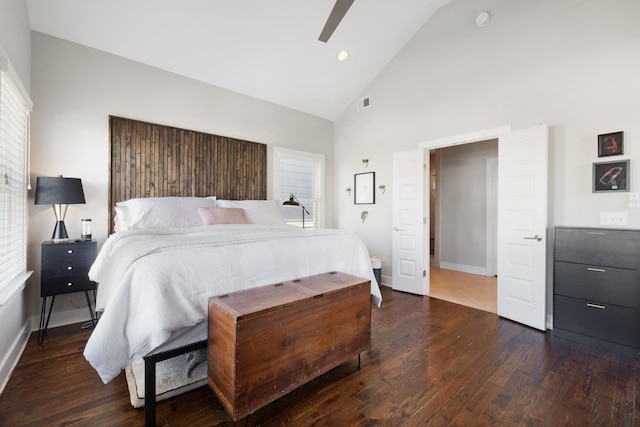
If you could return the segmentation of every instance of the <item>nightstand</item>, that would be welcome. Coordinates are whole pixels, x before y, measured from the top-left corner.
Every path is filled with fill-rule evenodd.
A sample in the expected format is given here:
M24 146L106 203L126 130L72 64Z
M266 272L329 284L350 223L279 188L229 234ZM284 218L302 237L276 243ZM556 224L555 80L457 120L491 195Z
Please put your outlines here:
M38 338L38 344L42 343L45 336L56 295L80 292L84 292L93 324L95 325L96 319L88 292L93 290L95 302L96 283L88 279L88 272L96 257L97 251L96 241L90 240L88 241L72 241L56 243L48 241L43 242L41 246L41 296L43 297ZM49 307L49 311L46 315L46 303L48 297L52 297Z

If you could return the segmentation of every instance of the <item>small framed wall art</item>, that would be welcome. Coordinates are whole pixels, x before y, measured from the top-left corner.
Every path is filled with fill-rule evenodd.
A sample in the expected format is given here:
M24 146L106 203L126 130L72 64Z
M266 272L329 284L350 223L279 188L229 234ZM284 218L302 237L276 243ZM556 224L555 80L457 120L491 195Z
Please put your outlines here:
M593 163L593 192L609 192L614 191L629 192L629 172L630 160L621 160L623 161L609 162Z
M367 173L359 173L354 175L354 204L375 204L375 172L369 172Z
M617 155L623 155L623 131L622 131L598 135L598 157L601 157Z

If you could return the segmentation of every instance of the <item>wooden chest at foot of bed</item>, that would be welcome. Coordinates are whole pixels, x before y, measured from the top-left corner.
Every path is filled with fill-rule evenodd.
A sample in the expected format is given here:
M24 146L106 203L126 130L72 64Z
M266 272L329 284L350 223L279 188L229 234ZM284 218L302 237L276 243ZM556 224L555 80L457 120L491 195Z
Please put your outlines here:
M230 413L234 421L243 418L300 386L364 351L370 345L371 313L370 281L342 273L332 272L213 297L209 299L208 353L208 382L222 404Z

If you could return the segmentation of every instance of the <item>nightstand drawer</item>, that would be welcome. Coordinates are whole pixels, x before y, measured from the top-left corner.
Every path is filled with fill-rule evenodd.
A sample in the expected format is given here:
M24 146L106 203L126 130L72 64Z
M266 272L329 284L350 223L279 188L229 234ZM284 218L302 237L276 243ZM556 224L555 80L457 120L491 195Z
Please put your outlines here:
M87 276L93 261L92 257L85 259L54 260L48 260L42 263L42 277L46 279L55 277L75 275L82 276Z
M94 259L96 255L96 246L89 241L87 242L53 243L47 244L43 244L42 249L43 259L50 261L56 261L72 259Z
M87 276L73 275L67 275L69 276L46 279L42 281L41 292L41 296L50 296L54 295L92 290L96 289L96 283L89 280Z
M563 329L607 341L640 348L640 329L638 325L640 321L640 311L615 305L599 303L594 301L572 298L556 295L554 299L554 328Z
M554 279L555 293L561 295L602 302L626 307L635 308L640 306L640 271L607 267L559 262L555 263Z

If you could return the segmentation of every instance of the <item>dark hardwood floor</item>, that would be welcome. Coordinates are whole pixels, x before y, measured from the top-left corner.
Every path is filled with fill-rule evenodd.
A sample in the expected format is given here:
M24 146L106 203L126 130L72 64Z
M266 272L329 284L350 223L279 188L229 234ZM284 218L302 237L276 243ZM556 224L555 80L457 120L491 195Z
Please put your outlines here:
M357 359L347 362L250 416L247 425L278 426L282 425L301 426L488 426L640 426L640 361L543 333L500 318L494 314L435 299L395 292L385 287L382 309L374 308L371 349L362 354L362 368L357 370ZM81 354L90 332L73 325L49 330L45 344L38 346L33 335L0 400L0 426L88 426L143 425L143 411L131 408L124 374L105 386ZM218 411L215 398L207 386L158 404L157 417L160 426L230 426L234 423L224 411Z

